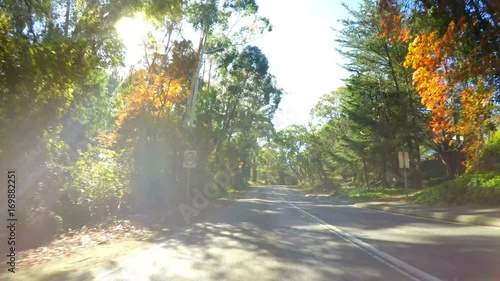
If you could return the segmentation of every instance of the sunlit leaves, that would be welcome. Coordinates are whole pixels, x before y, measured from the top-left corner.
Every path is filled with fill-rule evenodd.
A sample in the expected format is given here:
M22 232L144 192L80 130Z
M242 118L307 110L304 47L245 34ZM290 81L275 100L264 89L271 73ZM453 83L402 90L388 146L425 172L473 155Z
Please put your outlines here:
M463 136L466 142L465 148L468 158L466 165L469 170L475 165L475 160L482 141L482 137L488 124L491 110L490 103L493 96L492 87L485 87L484 80L484 74L468 67L468 63L465 59L458 50L461 46L460 35L467 27L466 25L457 26L451 21L445 34L440 38L436 31L418 36L410 46L405 66L412 67L415 71L413 75L413 83L422 98L422 102L432 113L430 124L437 142L451 141L458 135Z
M70 199L73 204L83 206L87 208L91 216L95 216L100 219L115 214L118 210L121 195L127 192L129 187L125 185L127 173L127 167L124 162L121 155L111 150L99 148L92 148L88 151L80 154L81 158L77 161L75 166L70 169L71 180L66 185Z
M415 69L413 76L413 84L419 92L422 102L432 113L431 126L437 141L442 141L449 138L455 133L452 127L453 121L451 98L453 91L448 80L452 66L448 64L449 60L452 56L456 45L451 40L451 36L454 31L455 27L452 23L446 36L441 40L437 36L436 31L429 34L424 34L416 38L409 48L409 52L406 59L405 66Z
M175 22L175 23L179 22L182 18L182 7L185 1L181 0L149 0L145 2L144 8L146 15L147 15L157 21L160 25L167 21Z
M123 111L119 117L118 122L119 126L123 125L128 120L142 117L146 115L153 118L171 110L174 103L178 103L180 99L185 98L186 92L182 91L181 83L177 80L173 80L169 77L165 75L160 75L142 70L138 70L131 74L130 78L132 82L130 87L131 93L124 97L125 105L125 111ZM136 124L140 126L142 124Z

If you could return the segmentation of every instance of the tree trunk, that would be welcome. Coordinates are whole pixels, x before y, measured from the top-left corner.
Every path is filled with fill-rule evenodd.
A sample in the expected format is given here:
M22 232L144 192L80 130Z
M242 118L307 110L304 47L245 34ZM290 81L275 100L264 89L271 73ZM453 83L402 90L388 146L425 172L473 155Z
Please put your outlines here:
M254 158L252 165L252 182L256 183L257 181L257 164Z
M71 0L67 0L66 3L65 19L64 28L64 33L65 37L67 37L69 32L69 24L71 5Z
M363 168L366 184L367 188L370 188L368 175L368 171L366 165L365 154L364 149L362 152L362 156Z
M410 176L410 183L412 188L417 189L421 189L423 185L422 184L422 177L420 169L420 148L418 144L416 143L410 142L410 145L414 145L414 147L410 147L410 155L413 172Z
M440 156L446 167L448 177L451 179L455 178L464 172L464 168L461 162L462 162L463 155L460 152L456 151L443 151L439 152Z

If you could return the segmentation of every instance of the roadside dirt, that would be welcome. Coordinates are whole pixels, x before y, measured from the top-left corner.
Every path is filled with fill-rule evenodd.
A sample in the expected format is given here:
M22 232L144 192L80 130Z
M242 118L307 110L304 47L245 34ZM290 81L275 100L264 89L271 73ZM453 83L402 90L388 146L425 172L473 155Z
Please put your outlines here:
M133 216L128 220L116 220L104 227L98 228L84 228L80 230L68 232L44 246L19 252L16 259L16 273L8 272L3 257L0 269L0 280L48 281L85 280L92 280L95 272L113 269L121 257L149 247L164 240L171 233L188 227L194 223L200 222L214 215L235 202L235 200L245 195L251 189L240 191L232 191L222 198L211 200L208 206L200 212L198 216L192 218L190 224L180 223L178 218L174 223L160 214L151 216L146 221L145 216Z

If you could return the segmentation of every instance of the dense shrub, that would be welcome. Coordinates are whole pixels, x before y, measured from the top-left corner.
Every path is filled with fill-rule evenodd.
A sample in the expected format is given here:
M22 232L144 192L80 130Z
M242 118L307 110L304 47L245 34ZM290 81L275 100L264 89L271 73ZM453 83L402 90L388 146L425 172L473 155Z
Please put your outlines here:
M126 165L122 162L119 154L114 151L106 149L94 147L83 153L80 153L80 158L73 167L69 168L70 179L66 182L60 203L59 212L63 219L65 227L78 226L82 225L91 221L95 222L111 216L117 213L119 204L121 198L128 193L128 176Z
M237 190L247 189L249 186L248 182L248 178L245 178L242 172L239 172L231 178L231 182L230 186Z
M417 197L417 201L421 203L432 204L445 204L462 205L467 204L488 205L500 205L500 174L489 172L491 173L471 174L465 174L454 180L448 181L436 186L428 188Z
M482 172L491 171L495 171L500 172L500 131L497 131L496 133L489 137L487 141L485 142L485 146L480 156L478 166L479 171L484 171Z

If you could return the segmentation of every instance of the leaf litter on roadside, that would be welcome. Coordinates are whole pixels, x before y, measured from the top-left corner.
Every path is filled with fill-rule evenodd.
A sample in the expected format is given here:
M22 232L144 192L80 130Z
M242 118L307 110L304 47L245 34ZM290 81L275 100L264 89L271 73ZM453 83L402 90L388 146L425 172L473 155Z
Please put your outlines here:
M76 251L80 249L115 243L125 239L133 239L142 240L152 235L152 231L143 226L139 225L134 222L127 220L118 220L104 227L98 227L90 228L84 227L79 230L71 230L51 242L47 245L33 249L26 250L19 253L19 260L18 265L24 267L29 267L49 262L63 257L67 257Z

